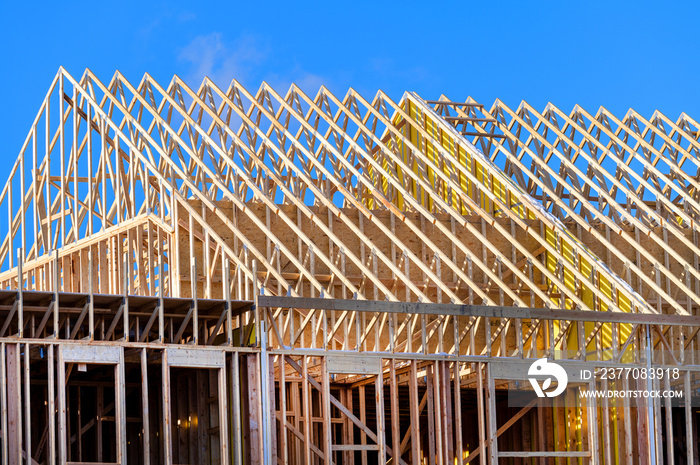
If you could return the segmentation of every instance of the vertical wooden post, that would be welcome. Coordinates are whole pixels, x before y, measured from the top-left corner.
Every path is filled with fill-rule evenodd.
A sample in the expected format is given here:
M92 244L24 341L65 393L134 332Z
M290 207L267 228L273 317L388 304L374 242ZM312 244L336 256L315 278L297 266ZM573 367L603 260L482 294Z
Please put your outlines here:
M164 452L163 463L166 465L172 465L172 442L170 392L170 369L167 358L167 350L162 350L162 380L163 414L163 448Z
M591 451L591 465L596 465L600 463L601 452L600 449L600 444L598 438L598 424L597 405L596 398L592 395L587 398L589 444L589 448ZM591 393L595 392L596 388L596 384L595 380L592 380L588 388Z
M123 260L123 334L124 341L129 341L130 322L129 321L129 288L130 284L133 280L132 268L129 264L130 260Z
M6 344L7 370L7 421L9 460L10 465L22 463L22 438L21 385L20 362L20 353L18 344Z
M191 276L191 290L193 322L192 321L193 329L193 339L192 343L195 345L199 345L199 331L198 308L198 298L197 293L196 272L197 261L196 257L192 257ZM192 231L189 235L193 236Z
M25 445L26 463L32 463L31 456L32 449L31 444L31 418L30 395L30 348L29 344L24 344L24 397L25 417L24 421L25 431Z
M218 386L219 408L219 432L221 465L229 465L230 454L228 426L229 422L226 381L226 370L225 365L222 368L218 369Z
M427 396L428 424L428 465L435 465L436 453L435 422L435 418L436 414L435 409L435 401L433 383L433 366L429 363L426 367L426 392Z
M93 169L92 160L93 156L92 147L92 134L93 130L92 125L92 105L88 102L86 102L87 138L87 159L88 181L88 204L87 208L88 224L87 234L91 236L94 232L93 216L95 213L94 209L93 186ZM93 268L90 268L90 273L92 273Z
M286 424L287 420L286 379L286 361L283 355L279 355L278 358L280 378L279 385L280 409L280 436L281 441L280 446L278 449L278 454L279 456L281 451L281 459L283 465L288 465L289 461L288 452L288 437Z
M260 345L261 337L261 323L260 310L257 305L258 291L257 261L253 259L252 264L252 272L253 278L252 283L254 306L254 314L256 341L256 346L263 347Z
M310 391L310 385L308 371L308 367L307 356L302 356L302 365L303 379L302 384L304 412L304 436L305 458L305 463L312 463L310 446L311 442L311 408L310 404L311 400Z
M155 266L154 237L154 230L155 226L152 220L150 218L147 223L147 247L146 249L147 257L145 261L145 265L148 273L148 282L142 285L147 288L146 295L151 296L155 296L155 280L156 278L154 270ZM148 194L149 190L146 191Z
M44 238L44 251L50 256L53 249L51 228L52 230L52 215L50 189L50 184L49 180L50 176L51 160L51 142L50 119L50 104L51 98L45 100L46 105L45 118L46 127L45 125L45 167L44 184L45 188L44 201L44 208L46 224L46 229L41 231L45 233ZM61 146L62 144L62 123L59 126L61 133ZM39 170L39 165L35 163L35 169ZM37 199L36 193L34 198ZM62 111L59 113L62 115Z
M608 446L612 442L609 406L608 397L601 398L602 405L601 410L602 415L601 420L603 442L606 446L604 450L605 463L612 463L612 448ZM601 388L607 392L608 388L608 384L606 379L601 379Z
M390 404L392 440L393 463L398 463L401 456L401 449L400 445L401 441L400 435L399 412L398 383L396 377L396 362L393 357L390 361Z
M53 321L54 325L53 330L53 338L58 340L59 336L59 259L59 253L57 249L55 252L54 266L53 287L54 298L53 305Z
M62 348L59 345L58 350L58 414L59 420L58 443L59 465L65 465L67 460L67 446L68 448L66 429L66 388L65 365Z
M117 451L117 462L121 464L125 464L127 459L126 415L125 379L124 353L121 349L118 364L114 366L115 372L115 419L116 429Z
M23 263L24 259L23 252L24 249L20 249L17 251L18 273L18 334L19 338L23 338L24 320L23 312L24 310L23 287L24 287L23 270Z
M227 341L228 345L233 345L233 323L231 302L230 289L230 269L229 260L225 259L225 255L222 251L222 271L223 275L222 277L223 297L225 301L227 316ZM244 331L241 327L238 331Z
M699 439L693 435L692 406L692 401L691 380L692 372L688 369L685 373L684 382L684 392L683 394L685 402L685 414L686 446L686 464L694 463L693 457L695 449L694 441Z
M443 400L441 368L441 362L437 361L433 362L432 371L433 389L435 420L434 425L435 431L436 447L437 465L445 465L443 427L445 412L443 409Z
M360 421L364 424L366 424L366 407L365 386L361 384L358 389L359 393L360 405ZM367 445L367 438L366 434L362 428L360 432L361 445ZM367 451L363 449L361 453L361 465L367 465Z
M79 131L78 106L78 91L76 86L73 86L73 101L72 105L73 123L73 138L72 142L73 168L73 206L72 216L71 220L73 232L73 241L77 242L79 234L79 226L78 222L79 214L79 208L78 197L79 193L78 174L78 163L79 159L78 144ZM88 122L88 131L90 131L89 124Z
M411 372L409 382L409 388L410 402L409 400L410 416L412 461L412 465L416 465L420 464L420 453L421 449L420 438L420 417L418 391L418 377L417 360L411 360Z
M2 436L2 447L0 451L0 455L3 464L9 463L8 454L8 419L7 384L7 371L6 362L7 356L6 349L6 345L4 342L0 344L0 425Z
M647 410L646 415L647 425L647 443L648 453L645 453L650 464L656 462L656 450L657 446L655 438L655 419L656 413L654 407L654 400L650 398L644 400L645 405ZM645 348L646 354L646 363L647 369L651 370L652 356L652 344L651 329L650 325L646 325L646 344ZM652 381L651 379L647 377L643 388L650 392L653 390ZM643 454L640 450L640 456Z
M674 456L673 433L672 406L670 397L664 400L665 417L666 449L667 465L674 465ZM664 379L664 388L666 391L670 391L670 381L667 375ZM661 443L658 444L659 448L661 447ZM628 415L626 411L624 415Z
M189 229L188 233L189 237L190 257L190 272L191 294L193 302L193 343L197 346L199 335L198 330L199 326L198 319L197 290L197 259L194 248L194 223L193 216L190 212L189 217Z
M65 195L66 191L65 178L65 133L64 112L64 77L62 74L60 78L59 91L59 144L60 166L60 181L59 194L61 206L59 212L61 216L59 225L60 231L57 237L56 249L65 245L65 238L66 234L65 229ZM50 170L47 168L47 177L46 181L47 189L47 200L51 209L51 201L48 195L50 191L49 186L49 180Z
M143 465L150 465L150 418L149 405L148 378L147 355L147 349L142 348L140 353L141 363L142 401L142 423L143 445Z
M376 376L375 387L376 415L377 417L377 438L379 449L379 463L386 464L386 443L385 414L383 388L383 376L381 372Z
M49 446L48 463L55 463L56 455L55 428L55 372L54 345L52 344L48 346L48 408L49 412L48 419L48 440Z
M242 438L241 429L241 408L240 377L241 373L239 365L239 355L236 351L232 353L231 369L232 391L232 395L233 447L233 456L235 464L239 464L243 462L242 454L242 446L241 442Z
M175 173L171 169L171 177L172 221L172 225L174 229L174 242L171 239L172 253L175 263L171 263L169 267L170 271L170 277L171 297L181 297L180 282L180 278L182 271L180 265L181 260L179 243L180 233L178 204L176 198L179 192L175 179Z
M445 459L445 464L455 464L454 446L453 419L452 403L450 392L451 381L450 370L449 368L450 364L446 361L438 362L441 369L441 381L442 385L441 396L441 404L443 428L443 435L444 439L443 444Z
M490 364L486 364L485 367L487 382L486 396L488 420L489 438L489 447L490 465L498 465L497 426L497 414L495 394L496 394L494 380L491 375Z
M323 422L324 432L323 431L324 442L325 464L330 465L333 463L332 458L332 434L330 390L330 377L327 368L327 357L321 357L322 396L322 411L320 412L323 418Z
M632 446L632 424L631 419L632 411L629 398L625 397L622 401L622 406L624 410L624 416L623 420L624 430L624 442L625 446L624 463L627 465L633 465ZM623 376L622 383L622 389L627 392L629 388L629 382L627 378ZM589 448L593 451L592 445ZM580 347L584 347L582 343Z
M258 358L261 354L255 354L246 357L247 361L247 367L248 380L247 378L248 391L247 396L250 431L249 439L250 461L253 465L263 464L264 456L263 432L261 427L263 414L262 409L260 370L260 362Z
M94 282L93 277L94 271L93 252L93 248L91 245L88 252L88 276L89 308L88 338L90 341L94 340ZM90 218L92 218L92 212L89 212ZM91 128L88 127L88 130L91 131Z
M115 224L120 224L123 217L126 217L126 213L122 216L122 202L126 195L124 191L124 186L120 179L123 174L123 161L120 152L120 139L117 131L115 130L113 141L114 170L115 174L118 178L116 184L114 203L116 207L115 220ZM120 256L115 263L119 263Z
M252 260L253 280L253 294L255 311L257 338L257 343L260 348L259 359L259 372L261 412L261 424L262 458L264 464L271 463L272 457L271 405L269 379L269 357L267 353L267 334L265 326L265 319L261 309L259 308L258 297L262 291L259 287L257 272L257 260Z
M453 364L454 390L455 420L456 458L457 465L463 465L463 447L462 436L463 432L462 427L461 404L461 389L460 366L459 362L455 361ZM522 357L522 350L519 351Z
M159 272L158 303L158 340L160 343L164 343L165 331L164 310L163 306L164 302L164 285L165 275L163 271L163 256L162 249L163 245L162 242L159 242L160 249L159 258ZM170 282L169 287L172 288L172 282Z
M26 209L24 204L24 200L22 200L20 210L21 214L20 219L20 225L21 247L22 251L26 250ZM27 193L25 185L25 153L26 149L23 149L20 155L20 186L21 198L24 199ZM33 131L32 139L35 139L36 135L35 131Z

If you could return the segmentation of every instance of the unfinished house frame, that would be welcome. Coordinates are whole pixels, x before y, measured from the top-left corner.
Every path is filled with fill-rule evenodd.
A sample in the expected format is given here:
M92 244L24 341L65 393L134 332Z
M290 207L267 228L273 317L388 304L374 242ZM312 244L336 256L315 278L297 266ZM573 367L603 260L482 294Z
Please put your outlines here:
M351 89L341 98L322 88L312 97L293 85L283 96L264 83L254 95L234 80L225 91L207 79L195 90L176 76L165 88L148 75L134 85L117 72L107 85L87 70L78 81L61 68L51 84L0 195L0 248L0 459L3 464L131 463L158 464L550 464L698 464L700 369L700 241L700 125L684 113L674 122L658 111L648 119L631 110L621 119L602 108L594 115L577 106L569 114L550 104L541 113L524 102L515 110L497 100L489 109L476 101L426 100L409 91L397 102L380 91L370 101ZM540 357L577 371L610 368L660 369L675 376L650 379L589 379L570 383L562 397L532 399L518 407L509 396L513 386L528 386L521 374ZM682 398L584 398L580 389L675 389Z

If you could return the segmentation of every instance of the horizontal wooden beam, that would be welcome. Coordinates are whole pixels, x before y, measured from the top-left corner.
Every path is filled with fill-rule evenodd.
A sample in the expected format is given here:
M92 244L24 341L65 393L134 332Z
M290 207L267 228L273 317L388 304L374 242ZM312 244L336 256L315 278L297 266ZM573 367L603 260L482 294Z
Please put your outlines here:
M626 323L681 326L700 326L700 317L693 316L658 314L644 314L617 312L603 312L554 309L488 306L476 305L438 304L432 303L378 301L291 297L281 296L260 296L257 303L261 307L310 309L411 314L443 315L529 319L562 320L594 322Z
M590 457L590 451L531 451L533 452L525 451L509 451L507 452L498 452L498 456L499 458L538 457L567 457L571 458L580 457Z
M480 108L484 108L484 105L479 103L462 102L458 102L438 100L425 100L425 102L432 105L434 104L452 106L463 106Z

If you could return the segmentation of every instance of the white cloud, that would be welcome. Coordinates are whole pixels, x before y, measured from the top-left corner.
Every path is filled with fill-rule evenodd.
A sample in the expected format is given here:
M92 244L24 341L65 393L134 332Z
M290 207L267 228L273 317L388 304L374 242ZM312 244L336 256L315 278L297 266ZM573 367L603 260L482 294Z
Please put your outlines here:
M293 82L313 100L322 86L333 88L333 82L325 76L308 71L297 63L290 64L276 56L266 40L257 36L243 35L230 42L222 33L214 32L196 37L185 47L179 51L178 58L185 65L181 76L190 87L197 89L206 75L225 92L234 78L238 81L253 95L255 95L263 81L267 82L274 90L284 98ZM238 115L233 115L230 126L237 128L241 121Z
M244 35L230 43L226 42L222 34L217 32L195 37L178 55L179 60L187 63L188 69L182 78L191 86L197 88L206 75L225 91L234 78L244 83L255 76L255 68L266 60L268 55L268 47L257 37L250 35Z
M285 75L273 73L267 75L265 81L281 95L284 97L291 86L292 83L296 84L303 92L313 99L316 95L322 85L329 87L330 80L320 75L308 72L297 66Z
M263 80L267 82L280 94L284 96L293 82L313 99L322 85L329 87L330 82L328 78L305 70L298 64L287 70L278 68L267 42L264 38L252 35L242 35L231 42L221 33L214 32L195 37L190 43L179 51L178 60L185 63L185 69L182 77L191 87L198 88L205 75L225 91L234 78L247 87L254 95Z

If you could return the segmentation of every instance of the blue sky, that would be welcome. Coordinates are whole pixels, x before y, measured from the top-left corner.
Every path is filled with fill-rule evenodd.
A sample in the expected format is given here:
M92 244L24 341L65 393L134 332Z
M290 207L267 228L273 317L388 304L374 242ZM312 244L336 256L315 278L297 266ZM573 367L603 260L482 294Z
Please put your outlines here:
M687 2L660 7L660 2L446 2L441 7L428 2L278 2L225 2L205 4L190 2L16 2L5 0L0 4L0 39L2 54L0 130L0 158L5 162L15 158L54 75L61 64L78 79L87 66L107 82L117 68L136 84L147 71L165 85L175 73L196 85L205 73L224 86L234 77L254 91L263 79L284 92L292 81L312 93L322 84L342 96L350 86L371 98L380 88L396 99L409 89L429 100L443 93L454 100L470 96L489 106L497 97L513 107L524 99L540 110L550 101L568 112L577 102L593 113L602 105L622 116L631 107L648 116L657 108L675 120L682 111L700 118L700 98L695 80L700 68L700 29L697 25L700 7Z

